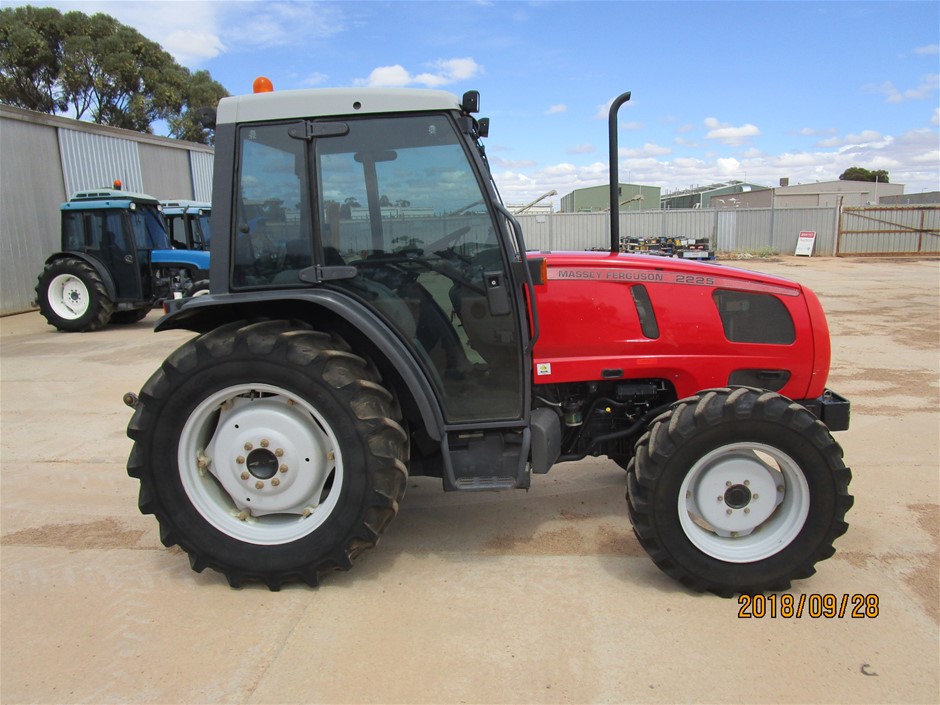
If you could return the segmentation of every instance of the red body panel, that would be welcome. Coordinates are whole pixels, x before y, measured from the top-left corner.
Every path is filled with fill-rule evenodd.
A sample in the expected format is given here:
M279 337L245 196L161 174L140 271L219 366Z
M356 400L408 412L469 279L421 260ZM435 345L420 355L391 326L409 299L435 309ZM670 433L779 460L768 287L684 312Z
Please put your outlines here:
M791 376L779 393L794 399L812 398L822 393L829 367L829 338L825 318L817 298L798 284L776 277L715 264L642 255L581 252L538 254L547 260L548 281L535 288L541 332L534 351L534 383L543 384L619 379L665 379L673 384L680 398L707 388L727 386L731 372L744 369L788 370ZM717 289L770 294L783 302L793 321L796 339L789 345L729 342L713 294ZM654 339L643 334L631 286L644 284L658 324L659 336Z

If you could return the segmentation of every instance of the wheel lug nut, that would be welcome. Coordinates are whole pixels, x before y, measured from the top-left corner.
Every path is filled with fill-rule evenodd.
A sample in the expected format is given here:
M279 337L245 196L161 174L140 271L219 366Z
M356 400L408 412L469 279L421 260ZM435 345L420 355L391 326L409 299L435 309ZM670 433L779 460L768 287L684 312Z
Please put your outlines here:
M243 481L247 481L248 480L250 476L248 472L242 472L240 476Z
M259 490L264 488L264 482L260 480L255 483L255 488Z
M279 468L279 472L283 473L287 473L288 471L288 467L286 464L282 464Z
M782 493L786 490L785 489L784 485L778 485L776 489L777 489L778 492Z
M238 456L236 459L236 463L239 464L243 464L245 463L245 459L244 456Z
M749 514L750 510L749 508L744 508L744 510L743 510L745 514Z
M250 442L246 442L244 445L244 449L247 451L251 451L253 448L253 444Z
M731 515L733 510L729 508L729 509L726 510L726 514L730 516Z
M726 481L726 487L730 487L732 486L732 482L730 481Z
M759 499L759 494L755 493L752 495L752 499L755 500Z
M277 457L281 457L285 454L284 453L283 449L279 448L277 448L274 452L275 456Z
M279 478L276 477L271 480L271 485L275 487L279 486L280 482Z
M260 446L263 448L267 448L269 445L269 441L266 439L262 439L260 442Z
M749 480L744 480L743 484L745 485L743 486L749 486Z
M723 496L719 496L716 498L718 502L722 502L724 499L724 497Z

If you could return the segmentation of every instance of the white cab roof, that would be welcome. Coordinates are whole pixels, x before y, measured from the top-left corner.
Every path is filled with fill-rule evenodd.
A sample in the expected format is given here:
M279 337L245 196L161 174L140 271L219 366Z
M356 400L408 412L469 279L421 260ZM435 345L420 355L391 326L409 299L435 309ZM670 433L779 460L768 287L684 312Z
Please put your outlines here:
M217 113L217 124L337 116L378 113L421 111L459 110L460 100L457 96L445 91L408 89L344 88L340 89L314 89L279 91L252 94L225 98L220 101Z

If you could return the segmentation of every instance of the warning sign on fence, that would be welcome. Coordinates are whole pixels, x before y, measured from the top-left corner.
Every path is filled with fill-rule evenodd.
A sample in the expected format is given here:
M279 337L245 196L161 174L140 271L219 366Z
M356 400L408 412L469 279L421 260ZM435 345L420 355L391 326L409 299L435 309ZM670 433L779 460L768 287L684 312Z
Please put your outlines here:
M795 256L811 256L813 251L816 237L816 231L801 231L798 240L795 251Z

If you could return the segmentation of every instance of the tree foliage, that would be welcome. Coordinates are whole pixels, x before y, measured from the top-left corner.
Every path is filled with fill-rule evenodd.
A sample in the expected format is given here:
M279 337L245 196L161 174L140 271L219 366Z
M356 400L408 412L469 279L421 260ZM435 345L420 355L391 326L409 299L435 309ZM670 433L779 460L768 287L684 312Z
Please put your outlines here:
M155 42L105 14L86 15L76 11L63 14L53 8L22 7L0 9L0 102L49 114L61 113L102 124L151 133L155 122L166 121L171 136L209 144L213 136L194 119L193 110L214 105L228 92L205 71L193 73L181 66Z
M873 171L860 167L850 167L843 172L839 177L840 180L889 183L889 173L885 170L877 170Z

